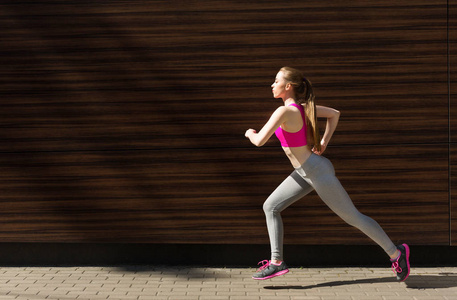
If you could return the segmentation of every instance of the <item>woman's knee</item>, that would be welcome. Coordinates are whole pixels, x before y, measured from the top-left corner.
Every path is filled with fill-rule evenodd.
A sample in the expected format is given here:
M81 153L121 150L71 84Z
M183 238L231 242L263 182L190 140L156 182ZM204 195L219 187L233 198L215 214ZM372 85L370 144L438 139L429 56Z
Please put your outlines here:
M265 214L273 212L273 208L271 204L270 204L268 200L264 202L263 206L263 210L265 213Z
M269 199L268 199L264 202L263 206L263 210L265 213L266 214L273 214L278 212L276 208L277 208L277 206L273 201L269 201Z

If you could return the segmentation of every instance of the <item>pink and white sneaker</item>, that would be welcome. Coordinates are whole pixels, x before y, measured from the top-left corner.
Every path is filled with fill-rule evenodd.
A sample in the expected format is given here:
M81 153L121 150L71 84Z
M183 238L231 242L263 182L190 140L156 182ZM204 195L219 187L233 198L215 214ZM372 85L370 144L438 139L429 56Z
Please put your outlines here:
M262 261L257 264L262 264L262 265L258 270L252 277L253 279L258 280L263 280L268 279L282 275L283 275L289 272L289 270L287 266L284 262L282 262L278 265L273 263L272 262L267 260Z

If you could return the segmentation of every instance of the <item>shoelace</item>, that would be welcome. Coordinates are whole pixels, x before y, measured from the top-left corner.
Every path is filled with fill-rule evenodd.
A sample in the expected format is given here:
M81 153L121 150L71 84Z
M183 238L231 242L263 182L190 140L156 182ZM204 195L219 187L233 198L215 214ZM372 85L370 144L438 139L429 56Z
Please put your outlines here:
M270 261L266 260L262 260L264 261L260 261L258 264L258 265L262 264L262 266L260 266L259 271L262 270L266 269L270 264Z
M392 271L395 273L402 273L402 269L399 265L398 260L399 260L401 256L401 251L398 258L395 262L392 263Z
M398 261L397 261L393 263L392 264L392 271L395 273L402 273L402 269L399 265Z

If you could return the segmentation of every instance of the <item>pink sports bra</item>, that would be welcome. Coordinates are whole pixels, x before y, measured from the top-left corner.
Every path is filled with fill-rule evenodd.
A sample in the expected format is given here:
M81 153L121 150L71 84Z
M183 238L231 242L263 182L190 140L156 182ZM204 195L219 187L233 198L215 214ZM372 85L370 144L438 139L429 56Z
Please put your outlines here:
M275 133L280 142L282 147L299 147L307 145L307 129L304 110L303 106L294 103L288 106L294 106L299 109L303 119L303 126L299 131L294 133L288 132L279 127L276 129Z

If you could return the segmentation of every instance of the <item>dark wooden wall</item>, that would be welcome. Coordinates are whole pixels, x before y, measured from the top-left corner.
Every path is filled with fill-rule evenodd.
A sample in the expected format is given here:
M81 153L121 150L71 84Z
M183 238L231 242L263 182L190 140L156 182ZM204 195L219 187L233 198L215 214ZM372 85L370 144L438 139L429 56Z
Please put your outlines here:
M262 206L266 197L292 170L274 137L262 148L253 147L243 136L249 127L260 129L280 101L272 99L270 86L279 68L285 65L301 68L313 82L319 104L335 107L342 112L339 126L326 155L333 161L339 177L360 210L376 219L395 242L428 245L446 245L457 242L456 196L451 192L457 183L456 174L451 167L457 165L455 90L455 71L448 72L449 60L455 64L455 22L453 17L448 27L448 12L455 17L456 0L446 1L291 1L283 2L261 1L66 1L37 1L7 0L0 3L0 98L0 239L4 242L105 242L246 244L268 242ZM284 211L287 244L372 244L364 235L346 225L313 194Z
M451 186L450 191L450 232L451 230L450 239L450 243L453 245L457 245L457 172L457 96L457 70L456 72L457 64L457 0L450 0L449 3L449 87L450 118L450 130L449 134L450 144L450 182Z

